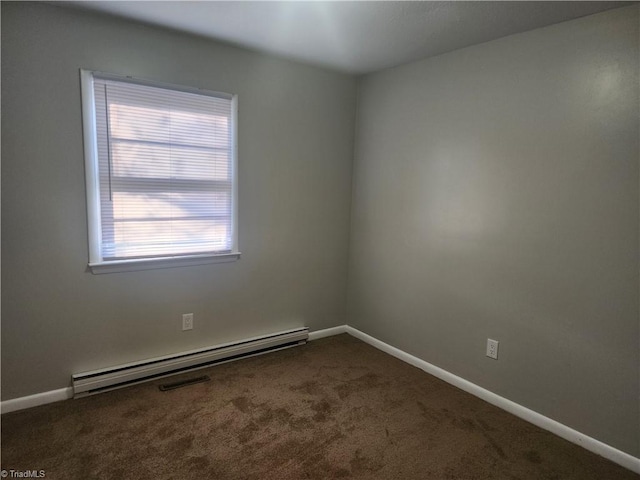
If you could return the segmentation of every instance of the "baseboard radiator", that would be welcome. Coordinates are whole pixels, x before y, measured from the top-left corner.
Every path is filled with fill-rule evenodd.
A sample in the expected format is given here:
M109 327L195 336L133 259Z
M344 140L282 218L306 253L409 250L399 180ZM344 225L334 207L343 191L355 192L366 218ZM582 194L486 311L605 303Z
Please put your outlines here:
M73 398L77 398L171 375L261 354L305 344L308 340L309 335L308 328L304 327L245 340L172 355L149 359L143 361L87 372L72 375Z

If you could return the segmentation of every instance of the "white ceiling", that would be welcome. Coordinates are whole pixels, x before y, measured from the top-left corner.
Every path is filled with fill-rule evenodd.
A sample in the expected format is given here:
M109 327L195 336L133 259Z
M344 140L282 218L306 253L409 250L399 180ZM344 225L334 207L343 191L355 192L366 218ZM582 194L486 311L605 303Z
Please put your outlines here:
M632 2L594 2L572 1L565 2L497 1L398 1L167 1L83 1L57 3L61 5L85 8L205 36L236 45L350 73L367 73L516 33L626 5Z

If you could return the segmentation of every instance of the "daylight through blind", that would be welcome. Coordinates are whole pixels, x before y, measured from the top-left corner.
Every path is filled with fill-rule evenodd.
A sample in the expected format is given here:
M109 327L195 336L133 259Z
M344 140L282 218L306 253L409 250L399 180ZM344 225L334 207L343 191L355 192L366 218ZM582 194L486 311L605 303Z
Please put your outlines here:
M102 259L109 260L231 252L233 245L233 152L232 103L231 99L94 77L101 218L101 243Z

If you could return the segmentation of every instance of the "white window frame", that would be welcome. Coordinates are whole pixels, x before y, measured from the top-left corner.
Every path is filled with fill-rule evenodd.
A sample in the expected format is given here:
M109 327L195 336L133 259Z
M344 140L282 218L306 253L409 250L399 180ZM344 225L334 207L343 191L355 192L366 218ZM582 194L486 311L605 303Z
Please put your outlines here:
M240 258L241 254L238 248L238 222L237 137L237 96L224 93L134 78L128 76L105 73L91 70L80 69L82 104L85 168L87 203L87 210L89 253L89 267L94 274L110 273L187 266L236 261ZM142 85L217 97L231 98L232 102L232 230L232 251L219 254L199 254L172 256L160 256L149 258L118 260L104 260L101 249L102 226L101 222L100 187L96 122L96 112L93 83L94 74L102 79L109 79Z

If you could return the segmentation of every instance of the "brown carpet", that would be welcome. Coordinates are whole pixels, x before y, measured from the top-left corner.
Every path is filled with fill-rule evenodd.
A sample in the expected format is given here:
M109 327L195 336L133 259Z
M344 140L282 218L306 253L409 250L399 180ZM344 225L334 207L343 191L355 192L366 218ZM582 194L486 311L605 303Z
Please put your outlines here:
M47 479L327 479L339 478L408 479L639 479L637 475L519 419L345 334L312 342L308 345L193 372L182 378L208 374L212 381L161 393L157 385L174 381L177 376L82 399L56 403L2 416L2 469L45 470Z

